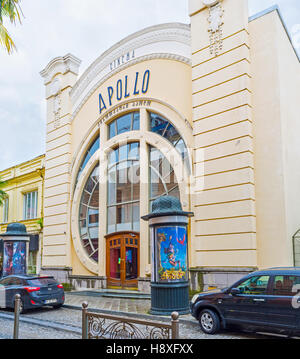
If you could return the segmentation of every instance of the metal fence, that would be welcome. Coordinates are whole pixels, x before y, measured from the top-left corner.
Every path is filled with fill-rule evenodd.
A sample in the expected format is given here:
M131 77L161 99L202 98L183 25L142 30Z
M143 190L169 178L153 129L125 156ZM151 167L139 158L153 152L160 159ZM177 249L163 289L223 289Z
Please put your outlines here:
M171 319L170 323L164 323L157 321L151 321L113 315L102 314L90 312L88 310L88 303L85 301L82 305L82 339L162 339L179 339L179 315L176 311L171 314ZM15 296L14 319L13 339L19 339L19 322L21 302L21 298L19 294Z
M177 312L173 312L171 316L171 321L169 324L156 321L143 320L104 314L94 313L88 311L88 303L84 302L82 305L82 339L179 339L179 315Z

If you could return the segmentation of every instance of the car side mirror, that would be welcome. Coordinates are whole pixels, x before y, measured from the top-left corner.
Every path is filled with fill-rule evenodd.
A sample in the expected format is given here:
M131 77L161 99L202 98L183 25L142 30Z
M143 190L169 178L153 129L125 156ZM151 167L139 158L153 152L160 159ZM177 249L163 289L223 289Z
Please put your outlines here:
M241 294L241 292L239 288L233 288L230 290L230 294L235 295Z

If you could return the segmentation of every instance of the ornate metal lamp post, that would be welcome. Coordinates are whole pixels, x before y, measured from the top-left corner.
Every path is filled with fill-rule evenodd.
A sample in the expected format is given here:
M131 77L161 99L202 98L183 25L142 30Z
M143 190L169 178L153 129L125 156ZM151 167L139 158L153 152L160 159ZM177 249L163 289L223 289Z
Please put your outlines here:
M0 236L0 276L4 276L3 277L14 274L27 274L27 262L29 247L30 236L27 233L26 226L22 224L18 223L8 224L6 233Z
M153 211L148 215L141 218L149 222L151 239L152 255L151 303L151 314L168 315L175 311L181 314L185 314L189 312L189 286L188 263L188 233L187 231L188 217L193 216L193 213L183 211L180 201L176 197L168 196L163 196L154 201L153 206Z

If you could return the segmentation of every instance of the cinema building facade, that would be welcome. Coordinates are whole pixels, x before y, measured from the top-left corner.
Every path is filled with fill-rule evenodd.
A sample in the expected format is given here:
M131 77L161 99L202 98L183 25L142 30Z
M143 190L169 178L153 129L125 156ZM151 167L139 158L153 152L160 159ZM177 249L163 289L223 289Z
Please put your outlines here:
M71 54L53 59L41 73L46 88L47 120L44 195L44 220L42 254L42 272L54 275L64 282L71 281L76 288L114 288L150 290L151 254L148 223L140 218L150 212L153 201L161 196L170 195L180 199L183 211L195 212L188 225L190 278L193 289L211 286L224 286L253 269L294 264L293 235L300 227L299 207L300 191L300 148L297 134L299 127L299 62L277 7L251 18L248 17L248 5L246 0L203 1L189 0L191 25L175 23L159 25L144 29L126 38L105 52L78 78L80 60Z

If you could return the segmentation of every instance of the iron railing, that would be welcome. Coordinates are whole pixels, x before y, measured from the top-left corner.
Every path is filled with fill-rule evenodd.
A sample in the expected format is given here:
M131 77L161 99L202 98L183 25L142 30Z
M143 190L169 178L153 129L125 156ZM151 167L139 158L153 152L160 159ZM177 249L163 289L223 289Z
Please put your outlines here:
M82 339L160 339L179 339L179 315L176 311L171 314L171 323L168 324L156 321L143 320L99 313L93 313L88 311L88 303L84 302L82 305Z

